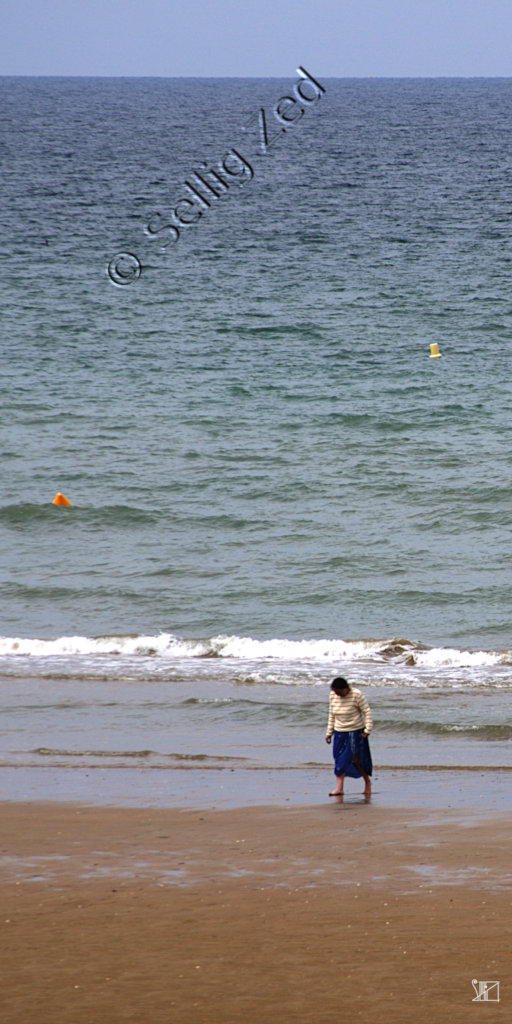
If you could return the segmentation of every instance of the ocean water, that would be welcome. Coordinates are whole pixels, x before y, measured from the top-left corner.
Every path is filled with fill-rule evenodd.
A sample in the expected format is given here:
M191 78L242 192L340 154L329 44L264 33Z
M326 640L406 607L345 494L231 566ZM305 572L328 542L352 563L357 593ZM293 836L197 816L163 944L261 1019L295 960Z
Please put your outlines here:
M292 72L289 79L0 79L1 460L0 499L0 759L13 795L70 794L79 775L85 797L98 798L95 779L128 793L134 770L167 767L165 793L172 799L174 773L192 767L299 768L330 759L323 741L329 680L341 672L365 690L377 719L372 748L377 766L510 766L512 663L510 541L511 525L512 79L326 80L312 67L317 85ZM70 509L51 504L57 490L72 500ZM429 358L435 342L443 358Z

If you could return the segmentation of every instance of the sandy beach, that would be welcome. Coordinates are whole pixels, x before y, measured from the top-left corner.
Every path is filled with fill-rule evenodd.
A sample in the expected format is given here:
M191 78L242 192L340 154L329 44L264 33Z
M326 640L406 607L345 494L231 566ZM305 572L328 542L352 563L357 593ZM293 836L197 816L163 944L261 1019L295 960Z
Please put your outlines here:
M110 808L61 803L2 803L2 1024L108 1024L146 1021L156 1024L226 1024L271 1021L329 1024L347 1016L370 1023L487 1020L510 1021L511 986L510 845L512 835L511 817L482 812L380 807L353 796L343 804L204 810ZM475 999L474 982L500 982L500 1001Z

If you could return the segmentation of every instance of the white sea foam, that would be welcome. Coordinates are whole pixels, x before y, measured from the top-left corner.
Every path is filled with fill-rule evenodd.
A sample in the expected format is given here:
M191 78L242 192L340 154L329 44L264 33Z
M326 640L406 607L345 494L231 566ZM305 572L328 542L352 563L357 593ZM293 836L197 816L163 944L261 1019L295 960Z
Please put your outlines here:
M512 654L508 652L459 650L454 648L430 648L404 640L362 640L348 641L337 639L294 640L279 638L264 640L234 635L220 635L207 639L194 640L177 637L167 632L155 635L91 637L65 636L51 640L32 638L6 637L0 638L0 656L51 657L96 657L100 656L121 657L154 657L166 659L197 658L209 657L253 662L262 660L293 663L308 662L332 663L361 662L414 664L421 668L449 667L464 668L489 667L512 663Z
M414 654L416 665L427 667L482 667L503 664L510 661L510 654L481 651L472 652L465 650L445 648L434 648L427 651L420 651Z
M253 660L267 659L293 661L314 660L327 661L355 660L368 657L376 653L382 645L380 642L362 640L353 642L329 639L296 641L278 638L262 641L248 637L228 636L217 636L210 641L213 652L220 657Z
M206 640L188 640L163 633L155 636L120 636L93 638L78 636L61 637L54 640L12 637L0 638L0 655L49 657L74 655L81 656L107 655L132 656L158 656L168 658L190 658L213 657L252 660L268 659L292 661L315 660L326 661L355 660L376 655L382 644L374 641L310 640L296 641L278 638L265 641L244 637L221 635Z
M0 655L27 656L43 657L116 655L121 656L200 656L207 652L206 644L199 642L184 641L169 634L164 633L154 636L116 636L93 638L78 636L66 636L51 640L29 638L7 637L0 638Z

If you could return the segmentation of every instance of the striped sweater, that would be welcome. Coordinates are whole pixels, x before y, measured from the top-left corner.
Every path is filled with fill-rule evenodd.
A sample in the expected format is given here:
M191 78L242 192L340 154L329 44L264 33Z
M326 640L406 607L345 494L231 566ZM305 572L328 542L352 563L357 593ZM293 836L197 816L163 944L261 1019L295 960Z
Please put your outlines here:
M363 728L368 734L372 731L373 723L370 708L365 698L359 690L352 687L346 697L340 697L331 690L329 701L329 713L326 736L330 738L335 730L345 732Z

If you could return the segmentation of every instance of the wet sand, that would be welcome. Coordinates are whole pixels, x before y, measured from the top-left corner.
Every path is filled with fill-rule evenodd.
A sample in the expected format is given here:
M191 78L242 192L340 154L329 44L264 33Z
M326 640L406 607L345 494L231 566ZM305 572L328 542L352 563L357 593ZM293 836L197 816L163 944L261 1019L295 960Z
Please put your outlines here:
M119 807L234 808L242 806L317 804L323 801L335 783L331 763L301 765L293 768L244 765L219 765L190 761L173 768L150 765L76 768L52 764L51 759L44 766L20 767L1 765L2 773L1 783L3 799L27 802L45 801L51 793L53 800ZM466 808L470 814L476 806L499 813L512 809L512 769L508 767L450 765L377 766L372 782L375 801L382 807ZM355 798L362 788L357 780L347 779L345 786L348 798Z
M5 803L1 805L2 944L2 1024L116 1024L122 1022L157 1024L259 1024L270 1021L330 1024L346 1017L367 1022L464 1022L489 1017L510 1023L512 983L510 889L512 880L510 816L481 811L385 808L353 796L342 804L209 810L109 808L60 803ZM500 981L500 1002L474 1003L473 981Z

